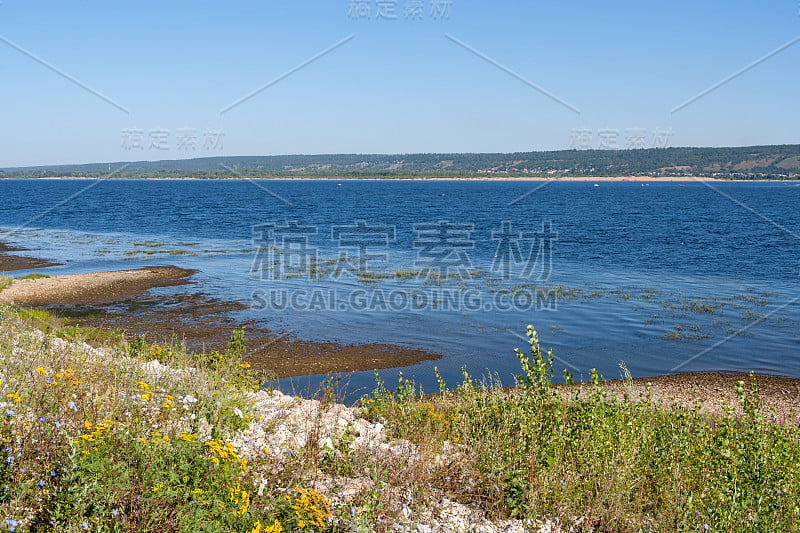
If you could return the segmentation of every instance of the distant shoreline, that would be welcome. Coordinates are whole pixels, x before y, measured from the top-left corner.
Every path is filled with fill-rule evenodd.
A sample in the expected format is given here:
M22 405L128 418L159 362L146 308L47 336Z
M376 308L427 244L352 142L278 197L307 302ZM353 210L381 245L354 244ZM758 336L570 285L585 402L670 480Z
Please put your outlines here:
M795 182L799 180L787 179L780 180L774 179L756 179L750 180L698 177L648 176L594 176L544 177L531 176L519 177L506 176L490 177L462 177L396 178L374 177L355 178L315 177L270 177L248 178L193 178L189 177L177 178L115 178L108 181L244 181L252 179L254 181L325 181L348 182L373 181L454 181L509 182L605 182L739 182ZM88 177L54 177L37 178L5 178L9 180L27 179L32 180L100 180L104 178Z

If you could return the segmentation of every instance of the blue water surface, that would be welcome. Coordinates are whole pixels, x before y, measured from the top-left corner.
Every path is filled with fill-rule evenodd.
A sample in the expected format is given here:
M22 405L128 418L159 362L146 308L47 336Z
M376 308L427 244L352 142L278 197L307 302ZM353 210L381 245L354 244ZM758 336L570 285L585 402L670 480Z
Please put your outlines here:
M749 183L721 182L706 183L455 181L270 181L0 180L0 240L36 251L25 253L65 263L44 271L57 274L168 264L196 269L197 286L163 290L200 290L220 299L241 301L250 307L239 318L260 320L266 327L304 339L359 343L385 342L423 348L443 355L442 359L401 369L428 389L434 388L433 367L437 365L450 384L460 378L462 366L474 375L495 374L507 384L519 367L512 349L526 347L525 325L534 324L544 347L553 347L557 375L565 368L582 378L594 367L608 377L618 377L621 360L635 377L682 371L719 370L750 371L800 377L798 283L800 272L800 186L790 182ZM343 246L331 229L363 221L368 225L394 228L387 245L371 244L367 252L386 256L369 264L377 271L414 270L443 250L419 225L461 224L468 232L452 238L453 276L441 285L394 279L365 283L347 275L316 280L303 276L272 277L251 272L259 249L267 255L259 225L274 224L280 232L292 222L315 231L303 245L275 241L275 262L299 260L313 251L320 261L358 254L358 247ZM507 309L496 306L498 295L537 293L534 287L573 290L572 296ZM253 295L280 294L334 294L326 306L266 305ZM552 260L543 252L533 272L524 272L530 249L542 235L543 225L552 228ZM380 294L428 294L429 300L422 309L393 307L373 298ZM508 250L500 237L504 226L525 234L517 242L520 254L510 252L509 279L503 279L500 261ZM466 294L480 305L448 309L434 308L435 298ZM371 371L349 376L352 388L370 387ZM283 388L316 383L319 377L282 381ZM354 308L353 302L373 304L369 309ZM398 371L383 371L388 381ZM300 245L302 252L286 251Z

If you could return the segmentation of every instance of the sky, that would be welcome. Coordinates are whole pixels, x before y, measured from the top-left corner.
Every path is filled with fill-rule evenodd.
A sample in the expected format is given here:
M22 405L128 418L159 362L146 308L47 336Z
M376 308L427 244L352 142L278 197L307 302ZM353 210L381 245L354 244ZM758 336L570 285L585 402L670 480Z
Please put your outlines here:
M673 2L609 1L341 0L132 2L1 0L0 17L0 167L192 158L211 156L344 153L493 152L669 146L735 146L800 143L800 5L797 0Z

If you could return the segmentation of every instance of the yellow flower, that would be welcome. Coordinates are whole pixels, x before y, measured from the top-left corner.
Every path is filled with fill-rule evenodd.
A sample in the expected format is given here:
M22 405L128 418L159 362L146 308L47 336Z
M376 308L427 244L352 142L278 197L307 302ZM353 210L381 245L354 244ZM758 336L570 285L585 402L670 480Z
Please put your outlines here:
M44 368L40 367L35 369L36 372L39 372L43 374L46 374L46 370Z
M140 382L142 381L138 382L138 388L141 390L149 390L149 385L144 382Z
M232 486L229 491L229 499L236 504L238 510L233 513L237 516L242 516L248 511L250 500L249 495L245 490L241 489L238 480L235 487Z
M272 525L267 527L263 531L263 533L282 533L283 529L281 523L276 519ZM257 522L257 523L260 527L260 523ZM258 533L257 531L254 533Z
M6 399L7 398L14 401L14 402L19 403L22 401L20 397L17 393L13 393L6 395Z

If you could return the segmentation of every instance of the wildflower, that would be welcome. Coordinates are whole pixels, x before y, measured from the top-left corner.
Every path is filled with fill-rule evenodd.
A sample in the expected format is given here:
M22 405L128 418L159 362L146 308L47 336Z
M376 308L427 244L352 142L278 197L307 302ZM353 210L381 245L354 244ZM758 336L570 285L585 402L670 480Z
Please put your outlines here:
M119 515L119 510L115 508L111 512L112 516L116 517L117 516Z
M141 390L149 390L149 387L147 383L139 381L137 384L138 384L138 388Z
M12 394L7 394L6 397L7 398L14 401L14 402L19 403L22 401L20 397L17 393L10 393Z
M81 524L81 528L85 530L88 530L88 525L86 521L83 521Z
M7 519L6 518L5 523L9 531L12 532L19 526L19 522L15 520L11 519Z
M248 510L250 501L249 498L249 494L245 490L241 489L238 480L235 486L230 488L229 499L236 504L238 510L234 512L234 515L243 516Z
M283 529L281 523L276 519L271 526L269 526L263 530L263 533L282 533ZM258 530L250 532L253 533L258 533ZM257 525L261 525L257 521Z

